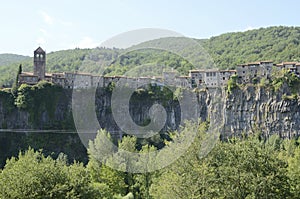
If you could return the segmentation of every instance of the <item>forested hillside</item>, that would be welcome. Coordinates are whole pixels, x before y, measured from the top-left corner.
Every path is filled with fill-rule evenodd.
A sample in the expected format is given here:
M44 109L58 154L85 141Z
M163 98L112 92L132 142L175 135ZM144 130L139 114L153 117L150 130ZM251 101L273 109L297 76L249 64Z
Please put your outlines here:
M300 49L299 45L300 41L300 27L287 27L279 26L281 27L260 28L260 29L245 31L247 32L229 33L225 34L215 37L213 37L208 40L204 42L204 48L208 50L217 65L222 68L233 67L237 64L254 61L261 60L271 60L276 63L284 61L300 61Z
M13 54L0 54L0 66L7 65L8 65L12 63L18 62L22 62L22 61L30 59L30 57L26 56L19 55Z
M216 67L224 69L227 68L233 68L238 64L260 60L272 60L276 63L284 61L300 61L300 27L287 27L282 26L278 27L261 28L244 32L227 33L204 40L199 40L195 39L212 57ZM104 74L117 75L123 74L130 69L137 66L147 67L151 68L152 73L150 75L156 74L153 66L162 66L176 69L183 74L187 74L188 70L192 69L194 66L186 60L172 53L159 50L147 49L132 51L124 54L124 50L116 49L97 48L95 49L80 49L66 50L54 52L47 55L47 66L46 71L51 72L76 71L96 73L102 73L99 66L109 66ZM23 64L23 71L32 71L32 60L30 57L23 60L18 56L14 59L9 59L9 62L2 61L0 55L0 70L1 74L0 81L0 85L5 85L10 86L15 78L19 64ZM194 49L184 49L183 53L194 63L199 67L206 67L210 64L203 57L195 55ZM153 44L162 42L165 46L172 45L177 38L165 38L151 41ZM147 75L139 72L138 70L137 74L142 75Z

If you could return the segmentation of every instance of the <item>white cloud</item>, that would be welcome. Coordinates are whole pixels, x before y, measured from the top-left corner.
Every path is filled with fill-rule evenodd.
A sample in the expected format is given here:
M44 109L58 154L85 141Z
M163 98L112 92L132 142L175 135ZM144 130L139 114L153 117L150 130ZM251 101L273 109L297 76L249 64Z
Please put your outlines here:
M88 37L84 37L78 44L70 46L72 47L70 48L94 48L98 46L98 45L95 41L94 42L92 38Z
M49 25L52 25L54 22L54 18L49 15L45 12L43 11L39 11L39 13L43 18L44 22Z
M64 26L69 26L69 27L73 25L73 23L69 21L67 21L53 17L49 15L49 14L44 11L40 10L39 12L38 10L38 14L41 16L42 16L44 22L49 25L53 25L55 21L55 24L58 24Z

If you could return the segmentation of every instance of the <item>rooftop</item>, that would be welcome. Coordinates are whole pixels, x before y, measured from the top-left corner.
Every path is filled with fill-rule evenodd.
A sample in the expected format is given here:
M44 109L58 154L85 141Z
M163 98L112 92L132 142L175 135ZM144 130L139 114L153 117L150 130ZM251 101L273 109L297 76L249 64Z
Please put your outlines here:
M39 47L33 52L41 53L45 53L45 51L40 47Z

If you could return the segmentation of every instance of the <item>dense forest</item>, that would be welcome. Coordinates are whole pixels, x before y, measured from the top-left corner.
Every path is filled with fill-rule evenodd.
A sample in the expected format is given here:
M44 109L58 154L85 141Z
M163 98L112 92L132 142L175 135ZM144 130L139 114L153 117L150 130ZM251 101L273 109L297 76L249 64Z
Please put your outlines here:
M183 58L173 53L160 50L150 49L143 49L144 43L134 47L139 50L126 51L123 49L109 49L105 48L87 49L77 49L52 52L47 54L47 64L46 71L53 72L75 71L106 74L111 75L121 75L134 68L141 66L140 68L151 68L143 73L140 69L134 74L145 75L155 75L160 73L159 66L164 67L173 68L177 70L182 74L187 74L188 70L195 68L203 68L212 67L212 63L200 54L195 54L194 49L190 48L180 49L181 44L178 47L182 54L187 55ZM299 61L300 53L299 43L300 41L300 27L288 27L280 26L276 27L262 28L243 32L227 33L222 35L200 40L194 39L194 41L199 43L211 57L214 63L214 67L234 69L237 64L241 64L247 62L262 60L271 60L277 63L284 61ZM1 74L0 81L0 85L5 86L11 86L20 64L22 64L24 71L32 71L32 58L21 58L17 55L13 62L11 55L7 62L7 55L0 55L0 70ZM183 38L165 38L147 42L153 44L162 44L167 47L177 43L184 42ZM102 71L103 65L107 70Z
M210 153L206 157L201 157L201 149L209 134L205 134L209 123L187 123L182 131L183 134L193 131L197 131L197 136L185 155L180 157L172 164L160 170L142 173L132 173L115 170L105 165L115 158L123 162L123 166L128 168L132 165L142 164L129 156L123 156L122 150L138 153L146 153L158 149L146 142L141 146L139 141L134 137L126 136L118 143L118 150L107 148L103 142L103 136L110 137L104 130L99 131L95 141L90 141L88 150L89 156L89 161L86 167L78 161L68 165L66 155L60 154L56 159L43 155L42 151L36 151L30 148L26 151L20 152L18 156L8 159L4 168L0 173L0 198L167 198L279 198L298 198L300 193L300 151L299 140L282 140L276 135L266 139L258 133L238 138L229 139L223 142L218 142ZM172 141L165 141L167 148L182 142L182 137L176 133L172 135ZM106 157L103 152L113 151L112 155ZM160 158L160 150L156 156Z
M18 55L12 54L8 54L8 53L6 54L0 54L0 66L3 66L11 64L17 62L21 62L29 59L31 57L27 56Z

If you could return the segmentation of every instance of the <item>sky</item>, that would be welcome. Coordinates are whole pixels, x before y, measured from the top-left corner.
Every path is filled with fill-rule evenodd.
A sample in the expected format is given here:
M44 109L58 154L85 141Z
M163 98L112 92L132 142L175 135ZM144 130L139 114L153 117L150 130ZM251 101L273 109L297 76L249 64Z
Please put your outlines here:
M98 46L113 37L122 33L134 30L148 28L154 28L170 30L188 37L199 38L208 38L228 32L244 31L262 27L276 26L280 25L289 26L299 26L300 20L299 7L300 9L300 1L296 0L264 0L253 0L249 1L237 0L207 0L203 1L199 0L147 0L73 0L54 0L50 1L32 0L21 1L15 0L0 0L0 22L1 26L0 31L0 53L11 53L32 56L34 50L40 45L47 52L76 48L90 48Z

